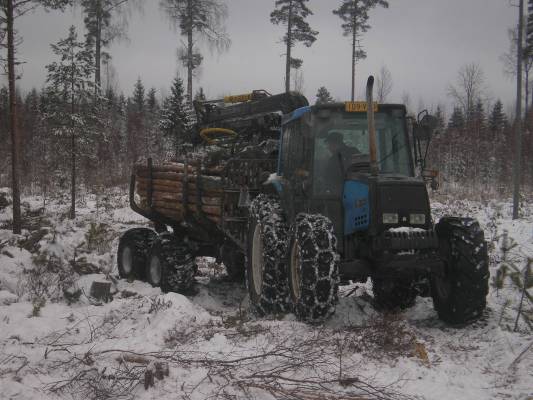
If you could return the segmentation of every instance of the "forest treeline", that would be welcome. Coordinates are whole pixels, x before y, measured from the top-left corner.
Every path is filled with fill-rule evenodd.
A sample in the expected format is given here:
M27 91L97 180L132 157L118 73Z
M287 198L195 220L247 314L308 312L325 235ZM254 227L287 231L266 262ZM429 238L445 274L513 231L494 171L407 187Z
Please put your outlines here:
M0 125L0 143L7 144L0 147L0 186L11 186L12 138L17 137L20 145L17 150L20 160L14 169L19 172L22 191L49 194L71 189L73 201L73 217L75 190L80 184L90 189L127 184L132 164L146 158L169 159L182 144L193 140L188 135L193 98L206 98L201 88L193 91L193 76L202 83L196 72L204 61L199 42L206 42L221 53L232 44L224 26L229 11L223 0L160 0L159 5L182 39L176 63L186 72L169 83L170 95L163 98L154 88L146 88L140 77L132 89L118 88L109 72L112 68L111 43L126 34L125 25L117 22L127 19L132 6L142 7L143 3L135 0L0 0L0 48L9 48L9 29L17 19L36 7L64 10L66 6L77 4L84 16L85 32L77 32L73 26L51 49L56 61L46 66L47 78L42 89L22 93L12 85L0 89ZM433 138L430 148L429 166L439 170L443 189L467 194L478 193L505 197L510 195L510 180L514 146L513 121L505 115L503 103L498 100L489 107L482 88L485 84L481 66L470 63L459 70L456 84L451 84L448 91L454 110L447 116L442 106L432 110L438 118L440 134ZM307 0L275 0L270 18L271 22L284 28L282 43L286 51L284 62L286 68L284 80L286 90L299 89L291 74L300 69L305 60L295 57L297 45L312 46L320 35L306 20L312 13ZM351 48L352 100L354 95L356 63L368 55L361 45L362 35L370 29L369 14L373 8L389 8L389 2L382 0L339 0L338 8L330 10L340 18L340 27ZM526 190L531 190L533 178L531 115L529 111L522 145L524 162L522 180ZM377 98L384 103L392 89L392 74L384 65L377 80ZM315 102L329 102L334 100L325 87L319 87ZM526 110L528 110L528 73L532 63L526 58ZM516 31L507 60L508 66L512 72L513 45L516 41ZM14 29L15 39L11 43L14 55L20 39ZM14 82L17 62L13 59L15 69L10 69L10 83ZM7 58L1 57L0 62L9 65L9 53ZM415 116L419 110L409 110Z

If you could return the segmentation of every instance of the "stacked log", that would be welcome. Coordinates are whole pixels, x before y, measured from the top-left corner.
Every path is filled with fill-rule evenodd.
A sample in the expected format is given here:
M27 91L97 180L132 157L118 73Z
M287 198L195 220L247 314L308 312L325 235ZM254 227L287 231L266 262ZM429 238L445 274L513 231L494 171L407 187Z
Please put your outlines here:
M151 189L151 200L152 210L179 222L183 220L186 213L192 213L197 216L202 216L218 224L221 220L222 210L222 183L220 175L221 169L217 167L199 171L200 167L193 165L188 165L186 170L184 163L170 163L151 167L151 172L147 165L136 165L134 171L136 178L136 189L141 201L140 206L149 212L149 194Z

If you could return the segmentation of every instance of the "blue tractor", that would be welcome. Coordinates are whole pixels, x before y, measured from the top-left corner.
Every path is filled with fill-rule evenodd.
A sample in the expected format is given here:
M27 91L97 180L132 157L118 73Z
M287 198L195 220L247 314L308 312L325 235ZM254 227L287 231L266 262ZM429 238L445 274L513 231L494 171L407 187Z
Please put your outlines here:
M443 217L436 224L432 217L426 181L422 177L429 143L436 126L435 118L426 113L416 121L408 116L404 105L374 103L372 98L373 80L370 76L367 86L367 101L310 105L304 97L293 92L272 96L263 91L216 101L196 102L195 138L206 141L209 157L197 163L195 193L182 192L179 196L171 196L187 204L187 196L202 200L202 171L220 170L220 213L214 222L200 213L165 214L153 207L154 175L150 161L144 171L146 209L137 206L134 194L136 176L131 176L130 201L133 209L156 223L156 231L137 228L123 234L118 253L119 271L123 277L143 277L166 290L180 290L191 286L195 270L192 261L196 255L215 256L227 266L229 276L246 280L252 310L259 315L292 311L303 321L320 321L334 313L340 283L352 281L361 282L372 281L375 305L382 309L403 309L413 305L417 296L431 296L439 318L453 324L463 324L479 318L485 308L489 277L487 247L479 223L470 218Z

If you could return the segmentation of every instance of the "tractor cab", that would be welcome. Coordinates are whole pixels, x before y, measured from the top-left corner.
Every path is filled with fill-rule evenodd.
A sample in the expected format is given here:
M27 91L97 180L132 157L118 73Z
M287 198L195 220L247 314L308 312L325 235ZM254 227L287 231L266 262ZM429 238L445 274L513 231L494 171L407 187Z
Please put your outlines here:
M338 249L344 259L355 257L352 250L353 236L375 237L391 229L405 227L431 229L431 219L428 195L424 181L415 177L415 165L409 132L411 131L405 106L392 104L373 104L377 162L372 172L367 102L347 102L312 106L298 109L284 118L278 175L282 176L280 191L282 199L286 199L291 218L301 212L321 214L327 216L333 223L338 242Z

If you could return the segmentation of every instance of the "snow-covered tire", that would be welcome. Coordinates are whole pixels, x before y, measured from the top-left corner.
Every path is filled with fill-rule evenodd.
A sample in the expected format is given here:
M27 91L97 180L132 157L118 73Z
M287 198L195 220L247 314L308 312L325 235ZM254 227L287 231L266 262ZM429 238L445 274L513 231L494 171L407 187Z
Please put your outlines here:
M294 312L300 319L312 322L320 322L333 314L338 300L339 271L338 262L339 257L336 251L336 238L333 231L333 223L326 217L321 215L299 214L296 219L292 232L292 236L289 259L289 281L290 293Z
M236 282L243 282L245 275L245 257L243 253L238 249L236 245L228 241L226 241L220 248L220 260L224 265L226 269L229 280Z
M145 268L147 261L147 255L153 243L156 239L157 235L153 230L146 228L134 228L125 232L120 239L117 254L117 261L119 276L124 279L133 280L144 280L145 276Z
M374 299L377 308L388 311L403 310L413 306L415 303L418 292L418 290L410 279L402 278L392 278L388 279L372 278Z
M431 290L434 306L441 320L453 324L464 324L479 318L482 314L486 306L486 297L488 293L489 269L487 247L484 237L484 233L476 220L469 218L445 217L440 220L436 227L436 231L439 238L441 255L446 264L443 274L435 274L431 280Z
M289 300L286 262L288 231L283 213L278 201L271 197L261 194L254 199L250 206L246 262L246 283L250 299L250 305L252 312L259 316L283 313L288 311Z
M148 256L148 261L146 265L146 275L147 281L155 287L160 287L163 292L186 292L190 289L194 282L194 277L196 272L195 259L189 246L182 240L171 234L164 234L159 236L152 246Z

